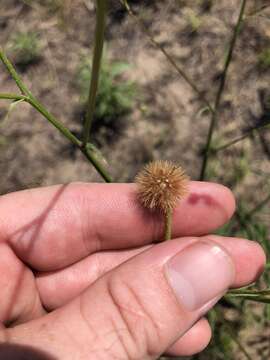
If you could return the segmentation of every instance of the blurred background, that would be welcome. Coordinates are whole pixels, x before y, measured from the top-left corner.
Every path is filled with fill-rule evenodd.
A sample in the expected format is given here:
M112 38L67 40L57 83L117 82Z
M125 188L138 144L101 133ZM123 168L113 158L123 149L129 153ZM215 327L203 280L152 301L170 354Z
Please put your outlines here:
M206 103L214 104L223 74L224 64L229 51L233 32L240 10L241 0L155 0L129 1L133 15L129 14L119 0L110 0L106 34L106 41L94 122L92 132L92 141L100 152L100 159L116 182L131 182L142 165L154 159L169 159L181 164L193 180L200 179L211 115ZM270 256L269 227L270 171L270 7L268 0L248 0L228 71L226 84L222 95L204 179L222 183L230 187L236 196L238 203L236 217L219 232L228 235L240 235L261 242ZM91 62L95 24L95 3L91 0L0 0L0 43L33 94L77 136L81 137L84 113L91 73ZM38 113L27 104L0 100L0 193L33 187L76 181L103 181L77 149L64 138ZM221 305L209 315L215 336L208 350L192 359L270 359L270 306L231 301ZM19 93L14 82L4 67L0 63L0 93ZM263 288L270 285L270 268L256 287Z

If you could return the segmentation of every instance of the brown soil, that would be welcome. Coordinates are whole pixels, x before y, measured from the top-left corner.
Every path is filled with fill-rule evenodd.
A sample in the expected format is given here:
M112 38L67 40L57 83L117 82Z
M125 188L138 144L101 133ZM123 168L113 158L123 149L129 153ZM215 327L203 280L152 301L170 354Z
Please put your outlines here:
M107 53L111 59L123 60L133 64L127 76L136 82L138 88L136 102L133 111L122 119L121 126L107 137L98 134L101 150L108 163L108 168L115 181L130 181L145 162L154 159L170 159L182 164L193 179L198 179L209 122L209 113L203 111L204 105L187 83L181 78L164 57L148 40L144 33L114 0L111 4L107 34ZM22 76L33 92L60 120L74 132L81 132L80 97L74 84L77 68L82 56L88 53L93 41L95 18L93 0L63 0L57 11L50 11L48 3L53 1L40 1L0 0L0 44L8 50L12 34L18 31L34 30L40 34L42 45L42 55L40 61L25 68ZM214 1L210 9L205 5L211 1L138 1L130 2L154 37L168 52L205 93L209 101L213 102L231 35L239 10L240 0L226 0ZM0 127L0 192L3 193L29 187L76 181L103 181L87 161L43 118L27 104L19 104ZM262 68L259 64L259 54L270 45L269 11L265 10L264 16L249 17L242 28L237 43L220 109L219 119L214 138L215 145L219 146L240 135L248 129L269 120L270 104L270 67ZM214 181L218 181L230 186L238 197L250 209L269 194L270 154L270 131L266 130L257 135L221 152L210 162L208 176ZM0 70L0 92L17 92L16 86L2 66ZM250 0L247 13L264 5L268 1ZM0 119L4 117L8 103L0 101ZM260 215L260 219L269 222L269 210L265 209ZM193 17L199 18L199 27L194 30ZM249 334L248 339L256 340L256 334ZM257 359L263 359L258 350ZM112 130L104 128L103 134Z

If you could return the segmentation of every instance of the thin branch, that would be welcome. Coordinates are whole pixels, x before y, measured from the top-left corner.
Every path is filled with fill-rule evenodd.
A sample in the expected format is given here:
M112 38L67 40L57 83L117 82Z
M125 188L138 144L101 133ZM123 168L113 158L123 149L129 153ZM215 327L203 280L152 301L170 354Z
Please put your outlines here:
M227 296L238 296L236 297L245 296L251 296L255 297L259 295L259 296L270 295L270 289L258 290L251 289L251 285L247 287L241 288L229 290L226 295Z
M129 15L135 20L142 30L143 32L154 46L159 49L169 62L174 68L177 72L188 84L198 96L205 104L210 111L213 112L214 110L212 106L208 100L206 98L203 92L198 88L196 84L187 74L184 69L181 68L176 62L173 58L161 44L154 39L149 30L145 25L143 21L134 13L129 4L127 0L120 0L120 1L125 8Z
M13 66L0 46L0 59L5 66L16 83L22 94L31 97L32 95L31 93L25 85Z
M107 183L111 183L113 181L112 178L102 165L97 156L96 156L94 151L91 151L91 149L82 145L79 149L84 155L91 163L95 168L97 171Z
M260 211L269 203L270 199L270 194L268 194L267 197L254 207L246 216L247 219L249 219L253 216L258 212Z
M7 100L11 100L15 101L24 100L26 101L28 99L27 96L14 94L8 93L0 93L0 99Z
M226 295L227 298L239 298L243 300L258 302L268 304L270 304L270 289L262 290L263 291L251 290L246 290L240 289L238 290L233 290L229 291Z
M251 295L229 295L226 297L231 298L240 298L242 300L255 302L260 303L266 304L270 304L270 295L257 296Z
M64 126L61 122L57 120L55 116L50 113L41 103L34 98L30 98L26 99L26 101L48 120L52 125L60 131L62 135L63 135L72 143L76 146L79 147L81 146L81 142L76 136L71 133L69 129Z
M248 19L250 17L256 16L268 9L270 8L270 5L267 5L265 4L249 13L244 17L244 20Z
M91 149L83 146L82 142L74 135L53 115L34 97L25 85L17 72L12 64L8 59L3 51L0 48L0 59L3 63L21 91L23 95L9 94L1 94L2 96L0 98L4 99L17 100L23 100L28 103L33 107L49 121L54 127L58 129L60 133L79 149L84 155L92 164L98 172L103 178L107 182L111 182L112 180L110 176L103 167Z
M46 109L46 108L35 99L31 98L26 101L30 104L39 112L55 127L72 143L79 149L82 153L91 163L97 171L102 177L106 182L112 182L112 179L95 155L93 151L90 150L90 148L85 147L81 141L74 135L61 123L50 113Z
M43 105L33 98L26 98L25 101L32 105L35 109L39 112L55 127L72 143L76 146L91 163L106 182L112 182L112 179L95 155L94 152L89 149L84 147L81 141L74 135L61 123L50 113L47 110Z
M255 127L251 129L245 133L226 143L225 144L218 147L214 148L211 149L211 153L216 153L218 152L226 149L233 145L234 145L251 136L255 134L259 131L266 128L270 127L270 123L268 123L263 125Z
M200 176L200 180L204 180L205 178L207 166L211 149L211 144L212 138L218 119L218 113L220 104L224 90L226 82L228 71L232 58L233 53L238 35L240 30L243 18L247 0L242 0L239 14L237 22L235 26L228 53L226 57L224 68L222 73L220 82L215 101L214 110L212 113L212 115L208 132L204 156L201 169Z
M94 52L91 73L91 81L89 90L89 94L87 104L86 114L84 126L83 137L83 146L86 146L89 140L92 123L93 122L98 84L101 65L103 49L105 28L106 21L107 7L107 0L97 0L97 18L95 34L95 39Z
M251 218L258 212L260 211L269 203L270 199L270 194L268 194L264 200L263 200L258 204L251 210L245 214L241 214L239 210L235 212L235 219L237 222L234 227L234 234L238 231L239 231L241 227L245 229L250 240L253 236L249 226Z
M242 214L240 210L237 210L235 213L235 224L233 227L233 232L231 233L235 234L241 229L245 229L247 236L248 239L252 240L253 238L253 234L248 225L246 221L247 219L245 214Z

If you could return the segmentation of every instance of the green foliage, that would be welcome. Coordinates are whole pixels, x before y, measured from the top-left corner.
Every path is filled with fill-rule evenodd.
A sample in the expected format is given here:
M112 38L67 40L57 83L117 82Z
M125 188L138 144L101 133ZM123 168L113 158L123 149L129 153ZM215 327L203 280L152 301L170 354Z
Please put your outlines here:
M267 49L262 50L258 57L259 63L261 67L266 68L270 68L270 48L265 48Z
M123 78L124 73L130 68L130 65L124 62L114 61L110 61L104 57L102 63L99 80L99 87L96 101L95 120L101 120L106 125L110 125L111 122L129 112L133 106L135 94L135 83ZM90 59L85 57L82 60L79 66L78 70L76 83L80 90L82 104L85 104L88 98L89 85L91 77L91 63Z
M10 47L9 49L11 53L15 60L16 64L25 66L35 62L40 58L41 54L41 45L39 37L37 33L30 31L25 32L18 32L14 34L11 40Z

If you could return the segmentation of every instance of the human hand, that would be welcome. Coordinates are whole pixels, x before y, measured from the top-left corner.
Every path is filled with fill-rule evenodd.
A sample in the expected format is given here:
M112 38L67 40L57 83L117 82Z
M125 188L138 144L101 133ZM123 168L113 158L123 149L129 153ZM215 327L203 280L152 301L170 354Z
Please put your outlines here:
M0 359L25 359L27 354L31 359L141 359L155 359L165 352L171 355L189 355L201 351L209 342L211 335L209 324L203 316L223 295L231 287L240 287L251 283L261 274L265 261L265 255L257 243L246 240L207 235L229 220L234 210L234 200L229 190L217 184L190 182L190 195L180 203L174 213L173 228L173 240L157 244L162 235L162 220L144 211L136 201L136 187L131 184L74 184L22 191L0 197L0 286L1 290L0 321Z

